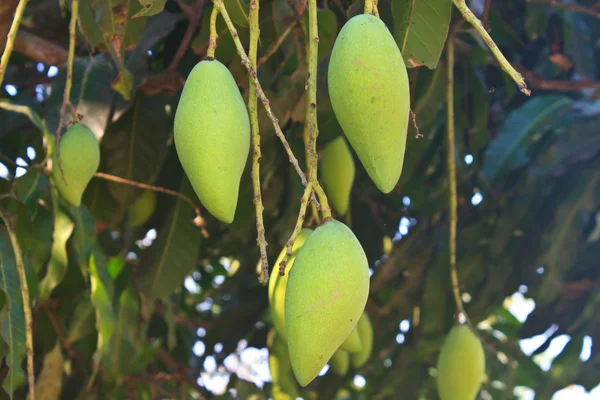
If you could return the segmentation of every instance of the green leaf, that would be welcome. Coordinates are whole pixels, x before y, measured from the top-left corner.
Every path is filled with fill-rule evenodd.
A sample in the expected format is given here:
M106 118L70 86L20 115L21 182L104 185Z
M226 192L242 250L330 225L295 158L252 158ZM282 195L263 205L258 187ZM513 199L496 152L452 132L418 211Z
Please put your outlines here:
M4 341L8 346L8 353L5 360L8 369L8 373L3 382L3 388L8 392L11 397L17 388L26 380L21 365L26 353L25 323L21 291L12 247L6 231L2 228L0 231L0 289L6 296L6 304L0 311L0 335Z
M534 98L508 115L500 131L494 140L490 142L484 153L484 159L481 172L492 185L501 180L512 171L524 165L528 160L526 150L534 135L543 132L545 126L562 115L561 111L563 111L573 103L568 97L561 95L548 95Z
M37 168L30 168L25 174L14 181L13 189L18 199L24 203L32 214L36 212L40 198L46 197L49 192L49 178Z
M93 10L89 1L83 1L79 3L79 27L82 31L92 51L104 44L104 40L102 31L96 19L94 10Z
M48 262L46 275L40 283L39 290L40 291L39 302L42 303L48 299L52 291L63 279L67 270L68 265L67 242L73 231L75 225L65 212L64 213L58 206L55 215L53 241L51 256L50 261Z
M200 231L192 222L195 215L193 211L187 203L178 199L158 233L158 236L153 245L142 253L142 263L144 267L137 282L139 290L151 300L169 295L182 285L184 278L195 268L202 236ZM181 193L194 198L193 191L188 180L184 179L181 188Z
M92 252L96 239L96 224L94 219L89 210L83 205L77 208L70 206L69 209L69 213L71 218L75 224L72 243L72 248L74 252L75 258L82 270L83 275L86 276L89 258Z
M53 349L44 356L43 366L35 384L35 388L36 400L59 400L62 389L62 382L64 367L64 358L62 354L61 346L59 342L57 342Z
M392 0L392 6L395 28L394 36L400 48L408 68L424 65L431 69L436 68L445 44L448 33L451 16L452 0Z
M106 172L112 175L142 183L152 183L157 175L168 150L168 140L172 131L171 116L168 110L169 98L158 96L143 96L139 95L136 99L132 108L114 124L109 126L102 143L102 150L106 165ZM141 193L141 189L109 181L108 186L115 199L124 207L129 206Z
M139 0L140 4L142 5L143 9L131 17L133 18L146 17L154 15L159 13L163 11L165 6L166 0Z
M249 27L248 21L249 11L249 7L248 3L244 0L224 0L224 4L227 10L232 21L237 25L244 27Z
M115 328L115 317L112 305L113 292L114 292L112 279L110 275L105 257L101 249L97 247L92 254L90 258L90 273L92 286L91 291L91 300L96 312L96 328L98 332L97 352L105 357L110 351L110 341Z
M90 301L89 297L86 296L79 299L76 306L69 326L69 330L66 339L69 344L73 344L91 334L94 330L94 309Z

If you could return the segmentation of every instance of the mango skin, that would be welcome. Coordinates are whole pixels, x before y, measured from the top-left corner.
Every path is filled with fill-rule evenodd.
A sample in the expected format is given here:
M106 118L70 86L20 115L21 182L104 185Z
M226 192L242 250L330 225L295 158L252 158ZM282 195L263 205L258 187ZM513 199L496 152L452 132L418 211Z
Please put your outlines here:
M298 396L297 384L294 378L289 358L287 344L283 338L276 331L272 329L269 333L267 338L269 350L268 362L272 381L272 396L274 400L295 400Z
M205 60L198 63L187 78L177 109L174 122L174 140L177 153L183 168L201 202L211 214L222 222L231 223L234 218L238 200L240 181L249 154L250 142L250 126L248 113L242 97L233 77L227 68L217 60Z
M361 342L356 326L350 334L344 341L340 346L340 349L348 352L353 353L360 352L362 348Z
M304 228L297 237L292 247L292 255L288 260L286 264L285 273L283 277L279 275L279 265L285 254L288 249L284 246L271 270L268 288L268 295L270 306L271 314L275 330L281 336L283 340L287 340L287 334L285 322L285 294L290 270L294 263L297 254L299 250L306 241L312 232L312 229Z
M100 146L94 134L88 127L81 123L76 123L69 128L62 136L59 144L60 158L65 180L63 180L55 151L53 155L53 162L52 175L56 186L59 192L65 200L73 206L80 207L83 193L94 175L98 170L100 162Z
M130 207L129 212L129 219L128 219L130 226L135 227L141 226L147 222L150 218L154 212L156 208L156 192L149 190L145 190L136 200Z
M350 356L348 352L338 349L333 355L329 361L330 366L332 370L336 375L341 376L345 376L349 370L350 362Z
M305 387L315 378L355 327L365 307L369 290L369 271L367 258L361 245L351 230L341 222L331 219L313 231L298 253L289 275L285 299L285 318L291 364L297 380L301 386Z
M438 370L437 383L438 391L441 400L475 400L485 376L485 356L483 348L479 339L471 330L467 325L459 325L452 328L445 341L441 349L437 364L437 372Z
M373 330L372 325L370 319L368 315L365 310L362 315L357 325L356 330L360 338L362 346L361 351L350 355L353 367L357 369L363 366L369 358L372 352L373 346Z
M323 185L330 201L335 210L341 215L345 215L348 209L351 191L355 176L355 169L354 160L350 150L343 136L338 136L337 138L328 143L324 148L320 171Z
M345 134L371 179L383 193L389 193L396 185L401 175L403 166L410 109L410 91L407 70L401 53L393 37L384 23L378 17L362 14L353 17L343 26L333 46L328 71L328 87L331 104L337 119Z

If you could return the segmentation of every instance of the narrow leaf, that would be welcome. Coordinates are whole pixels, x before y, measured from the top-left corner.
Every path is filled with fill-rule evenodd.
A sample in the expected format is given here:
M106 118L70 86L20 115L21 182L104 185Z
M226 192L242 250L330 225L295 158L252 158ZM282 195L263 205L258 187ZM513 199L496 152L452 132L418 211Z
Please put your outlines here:
M78 302L69 326L69 330L66 339L69 344L72 344L91 334L94 330L94 309L88 297L86 296L78 301Z
M63 357L60 344L57 342L52 351L51 351L45 355L42 369L38 377L35 387L36 400L59 400L62 389L62 380L64 368L64 357Z
M73 231L75 223L58 207L55 214L53 242L51 256L47 268L47 272L40 284L39 290L40 292L40 304L48 299L52 291L63 279L68 267L68 257L66 245Z
M108 354L110 350L110 340L115 328L115 318L112 304L113 290L113 283L108 270L106 259L100 248L96 247L90 258L91 294L91 300L95 309L96 317L96 328L98 332L98 337L97 350L100 355L104 356Z
M147 17L157 14L163 11L165 6L166 0L138 0L142 6L142 10L141 10L134 15L133 14L132 18Z

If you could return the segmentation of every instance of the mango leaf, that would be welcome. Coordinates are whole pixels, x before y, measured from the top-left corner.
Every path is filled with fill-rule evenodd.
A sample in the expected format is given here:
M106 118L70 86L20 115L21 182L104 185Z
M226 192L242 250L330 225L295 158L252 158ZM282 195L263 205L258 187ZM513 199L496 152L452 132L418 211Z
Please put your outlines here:
M40 283L39 290L40 291L39 302L42 303L49 298L52 291L63 279L67 270L68 264L68 257L66 245L68 240L71 236L75 224L61 208L57 206L54 222L54 227L53 242L50 261L48 262L46 275Z
M31 247L33 235L33 230L30 212L26 205L19 201L9 197L0 200L0 205L8 214L12 226L15 231L21 251L24 254L28 252Z
M431 69L436 68L446 41L450 24L452 0L392 0L392 6L395 28L394 36L404 58L407 68L424 65Z
M7 233L4 229L0 229L0 289L6 296L5 298L6 304L0 311L0 335L8 347L8 351L5 361L8 368L8 373L3 382L3 387L11 397L17 388L26 380L21 365L26 353L25 324L21 291L12 247Z
M112 279L109 273L106 259L101 249L97 246L90 257L90 273L92 286L91 293L91 300L95 309L96 317L96 328L98 332L98 336L97 349L98 353L104 356L108 354L110 350L110 341L115 328L115 318L112 303L114 292Z
M165 6L166 0L138 0L142 6L142 10L133 15L132 18L146 17L154 15L159 13L163 11Z
M95 221L89 210L83 205L77 208L70 206L69 209L69 214L75 225L73 234L72 247L76 259L82 270L83 275L87 276L87 265L95 243L96 235L96 226Z
M59 342L57 342L53 349L45 355L41 372L40 373L35 384L35 388L36 400L59 400L62 389L62 380L64 368L64 358L62 354L61 346Z
M224 4L229 14L232 21L237 25L244 27L249 27L248 21L249 11L249 7L248 3L244 0L224 0Z
M92 51L104 44L104 40L102 31L97 21L93 10L89 1L84 1L79 3L79 22L78 26L81 30L87 41L89 46Z
M90 301L89 297L86 296L79 299L75 308L75 310L70 323L66 339L69 344L73 344L86 337L94 332L94 309Z
M526 153L527 145L535 134L542 133L543 129L554 120L561 116L561 112L571 105L572 101L568 97L560 95L549 95L534 98L528 101L521 107L509 114L496 138L490 142L484 153L484 159L481 172L492 185L501 180L512 171L524 165L528 159Z
M152 183L156 178L168 149L168 140L172 130L171 116L167 110L170 99L160 96L144 96L140 95L136 99L132 108L115 123L108 128L102 143L102 149L106 164L106 172L116 176L142 183ZM108 186L115 199L124 207L130 205L141 193L140 189L109 181Z
M39 199L45 197L49 192L49 178L37 168L31 168L22 176L16 179L14 182L13 188L17 198L27 206L32 214L36 211Z
M154 244L142 254L142 268L139 272L140 276L137 281L139 290L151 300L169 295L177 288L181 286L185 277L195 268L202 236L200 230L193 225L194 213L186 202L178 199L165 221ZM188 180L184 178L181 188L181 192L186 195L195 198L193 190Z

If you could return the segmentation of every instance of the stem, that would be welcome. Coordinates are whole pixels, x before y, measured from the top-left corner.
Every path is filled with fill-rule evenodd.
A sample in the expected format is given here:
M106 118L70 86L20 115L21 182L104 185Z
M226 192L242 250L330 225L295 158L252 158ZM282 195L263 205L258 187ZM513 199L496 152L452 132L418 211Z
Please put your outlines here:
M242 45L234 25L230 18L228 13L222 0L213 0L215 7L218 8L228 28L236 46L237 52L241 59L242 64L248 71L251 79L255 86L257 94L263 104L275 130L276 134L281 141L288 155L289 161L294 167L301 179L303 185L307 186L307 179L289 145L279 125L278 120L273 113L268 100L258 80L256 72Z
M194 222L195 225L202 228L202 232L205 237L208 237L208 233L205 229L205 220L201 215L200 208L188 197L178 192L169 189L133 181L123 178L104 173L99 172L94 175L94 177L105 180L127 185L143 189L150 190L176 197L181 200L185 201L187 203L193 208L196 215Z
M447 54L447 89L446 93L447 109L447 163L449 178L449 207L450 211L449 232L449 245L450 271L453 293L458 313L467 316L462 302L458 277L456 266L456 242L457 220L457 185L455 155L455 137L454 114L454 93L453 89L454 83L454 35L451 35L448 41Z
M378 7L378 0L365 0L364 13L365 14L370 14L379 17Z
M0 208L0 217L3 221L7 229L12 245L15 256L20 283L21 292L23 300L25 323L26 344L28 377L30 399L35 400L35 388L34 365L33 361L34 357L34 352L32 336L32 314L30 304L29 291L22 254L18 241L15 230L6 211Z
M70 102L70 94L72 86L72 82L73 68L77 21L78 17L79 0L73 0L71 8L71 18L69 28L69 34L70 38L67 65L67 71L65 87L63 98L63 103L60 110L60 116L59 123L56 134L56 141L55 150L57 163L61 173L61 178L64 182L67 187L68 183L65 178L60 156L60 145L61 131L65 124L64 120L67 107L70 107L73 118L76 118L77 113L75 111L73 106Z
M260 66L266 62L280 47L287 37L294 29L298 22L297 20L288 26L284 32L279 36L277 40L265 55L261 57L258 61L258 65L254 67L255 71L257 68L257 66Z
M204 0L198 0L197 3L191 6L186 5L183 1L179 0L176 2L187 17L189 21L188 27L173 59L167 69L167 71L174 72L185 54L202 18L204 6Z
M211 13L210 20L210 27L209 46L207 52L207 57L214 58L215 56L215 52L217 45L218 33L217 35L216 23L217 17L219 13L219 7L214 7Z
M302 229L303 224L305 219L307 206L310 199L313 187L313 182L308 182L305 188L303 195L301 199L300 209L294 229L290 237L286 243L286 253L281 261L279 265L279 275L284 277L286 264L289 258L292 254L292 248L295 241Z
M24 13L25 8L29 0L20 0L20 1L16 9L14 18L11 27L7 36L7 40L4 52L0 60L0 88L4 80L4 77L13 48L19 26Z
M265 231L263 217L263 213L264 209L262 201L260 177L261 143L259 128L256 87L250 78L248 105L252 134L252 144L253 148L252 157L252 177L254 197L253 200L255 206L257 235L257 240L261 256L262 265L260 281L265 284L269 278L269 266L267 252L266 248L268 244L265 237ZM250 5L249 18L250 34L249 57L253 67L256 71L257 65L257 54L258 40L260 36L259 17L259 0L251 0Z
M513 80L517 85L522 93L528 96L531 96L531 91L527 89L527 85L524 79L520 73L516 71L513 67L507 60L497 46L481 22L471 11L466 4L464 0L453 0L453 2L466 20L468 22L474 27L482 38L486 43L500 64L502 68Z
M328 200L325 194L323 189L317 180L314 184L314 189L318 197L321 204L321 209L323 216L323 223L333 219L332 216L331 209L328 203Z

